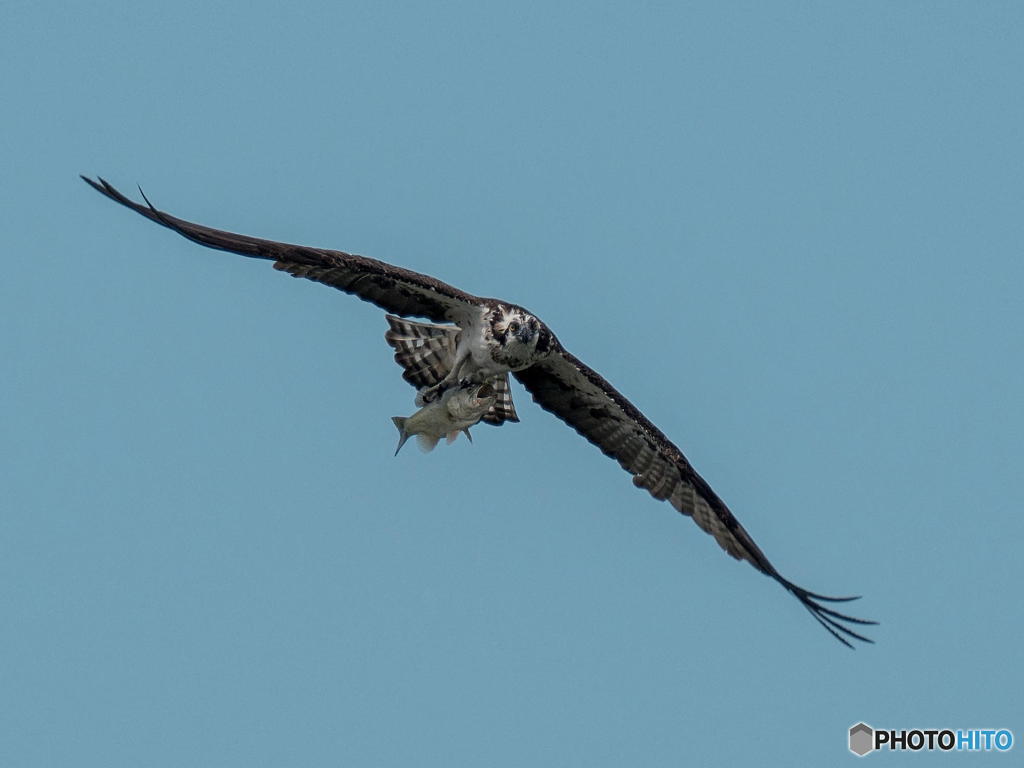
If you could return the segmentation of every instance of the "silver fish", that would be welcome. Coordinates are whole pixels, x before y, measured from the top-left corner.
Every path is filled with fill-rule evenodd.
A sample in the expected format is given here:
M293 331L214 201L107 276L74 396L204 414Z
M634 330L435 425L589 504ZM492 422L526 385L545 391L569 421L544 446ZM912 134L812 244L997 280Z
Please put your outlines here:
M467 384L450 388L437 400L426 404L410 417L391 417L400 434L395 456L409 438L415 434L419 447L425 452L431 451L442 437L446 437L449 444L456 440L460 431L465 433L472 443L469 427L478 423L496 401L497 394L491 385L486 382L482 384Z

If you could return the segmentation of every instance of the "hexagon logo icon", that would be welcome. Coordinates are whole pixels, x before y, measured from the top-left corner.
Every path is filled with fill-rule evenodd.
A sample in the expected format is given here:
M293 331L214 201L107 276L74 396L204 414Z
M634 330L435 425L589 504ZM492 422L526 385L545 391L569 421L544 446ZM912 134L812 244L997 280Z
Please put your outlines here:
M874 750L873 728L862 721L849 729L849 747L850 751L859 756L864 756Z

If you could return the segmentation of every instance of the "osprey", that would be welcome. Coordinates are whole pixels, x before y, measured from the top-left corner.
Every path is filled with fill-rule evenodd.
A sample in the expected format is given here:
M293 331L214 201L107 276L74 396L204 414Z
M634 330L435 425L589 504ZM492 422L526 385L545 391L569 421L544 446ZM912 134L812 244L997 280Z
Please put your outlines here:
M331 286L385 309L390 328L385 337L395 350L395 359L404 369L403 377L418 389L417 405L426 407L456 388L489 383L495 399L478 418L494 426L518 419L511 399L508 376L513 375L531 394L535 402L567 424L630 472L633 483L692 519L733 558L746 561L790 592L833 637L852 649L849 639L874 642L850 627L878 623L849 616L824 604L847 602L857 597L830 597L809 591L782 577L726 505L695 470L677 446L599 374L568 352L549 328L523 307L501 300L474 296L432 277L358 255L267 240L210 228L171 216L155 208L143 194L146 205L128 199L104 179L81 178L105 196L203 246L272 261L275 269ZM406 315L427 318L431 324L403 320Z

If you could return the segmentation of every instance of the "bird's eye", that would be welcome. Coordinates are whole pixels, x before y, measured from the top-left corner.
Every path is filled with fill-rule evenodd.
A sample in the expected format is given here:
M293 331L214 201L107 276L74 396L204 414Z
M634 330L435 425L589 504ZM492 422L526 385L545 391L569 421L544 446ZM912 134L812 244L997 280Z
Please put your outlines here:
M517 321L512 321L508 327L509 332L513 334L518 333L521 324Z

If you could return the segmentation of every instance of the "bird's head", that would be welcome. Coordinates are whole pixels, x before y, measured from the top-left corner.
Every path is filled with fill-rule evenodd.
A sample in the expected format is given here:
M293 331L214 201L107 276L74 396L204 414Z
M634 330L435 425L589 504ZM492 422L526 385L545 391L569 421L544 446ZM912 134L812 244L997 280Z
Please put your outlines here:
M547 355L550 350L552 337L550 331L534 316L521 307L500 305L492 310L489 317L492 336L500 346L505 356L511 361L529 364Z

